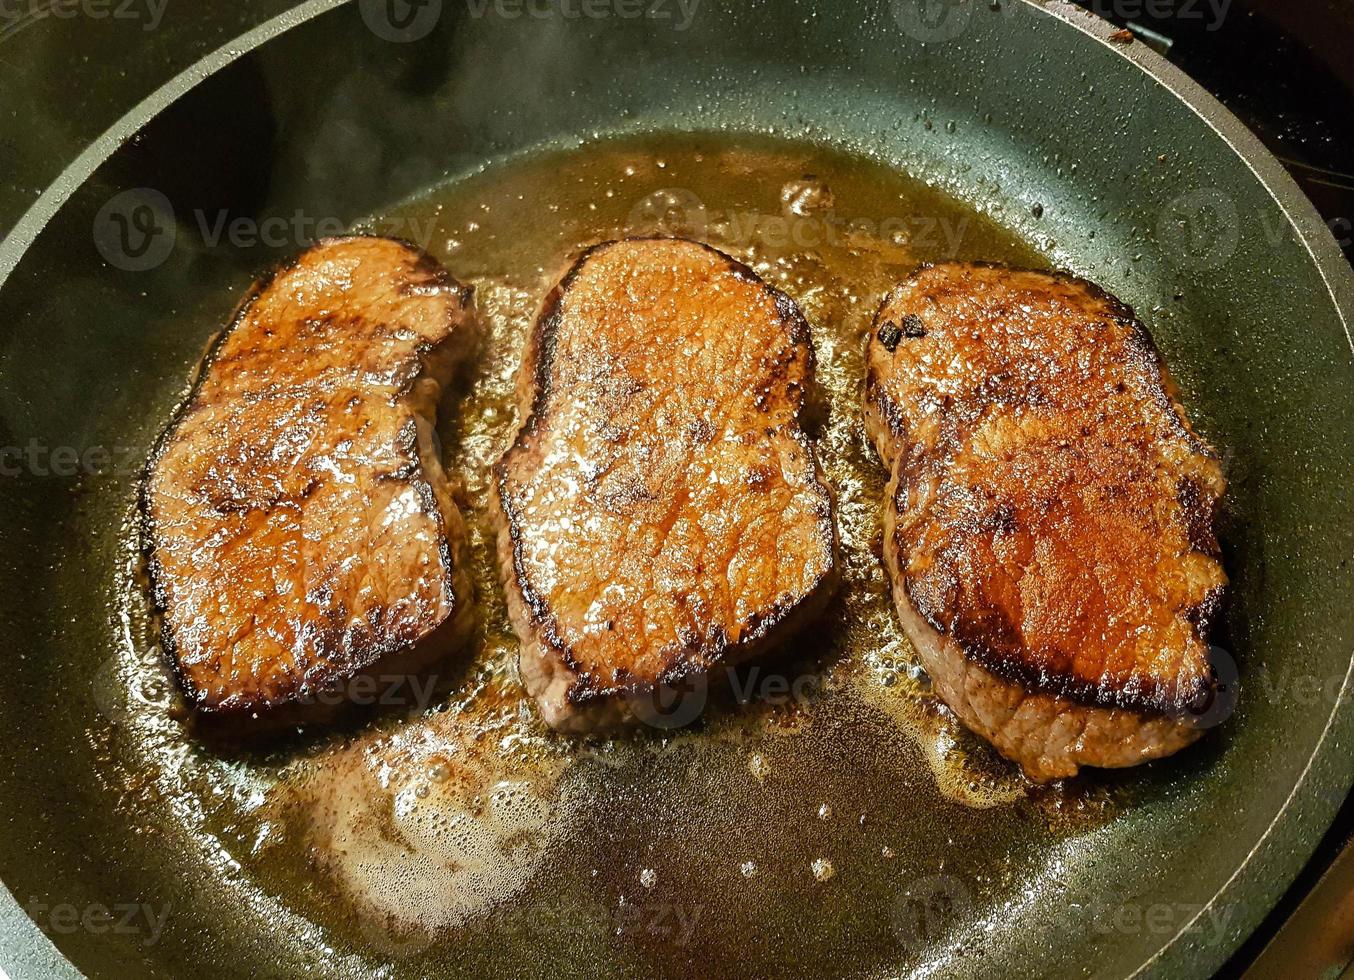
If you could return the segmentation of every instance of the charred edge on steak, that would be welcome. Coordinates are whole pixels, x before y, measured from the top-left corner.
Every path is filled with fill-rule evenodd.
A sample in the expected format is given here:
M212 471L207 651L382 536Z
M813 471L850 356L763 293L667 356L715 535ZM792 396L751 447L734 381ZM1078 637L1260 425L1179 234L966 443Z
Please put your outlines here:
M507 486L507 465L511 457L528 449L531 436L535 436L546 412L563 298L590 257L623 242L676 240L666 236L633 236L586 247L543 301L530 336L525 356L532 361L533 395L528 417L522 422L510 448L492 467L499 488L498 497L512 545L514 582L537 630L536 640L554 651L575 675L566 696L571 705L580 707L613 696L648 696L660 687L671 686L704 672L723 661L732 645L723 628L702 661L685 658L663 670L655 682L636 682L607 685L589 671L582 670L575 654L559 633L558 624L546 600L531 588L523 564L521 515L515 510ZM806 348L806 380L814 378L816 364L808 324L797 304L791 298L759 277L752 268L704 242L693 242L728 263L737 276L760 287L774 302L779 316L790 324L791 343ZM756 642L772 632L796 610L799 602L780 600L764 616L751 615L740 627L739 646ZM819 491L817 512L821 525L829 528L821 539L834 556L838 549L828 490L819 476L816 461L809 455L814 485ZM815 595L835 574L835 561L807 588L805 595ZM794 435L807 452L811 447L804 433L797 426ZM796 426L803 423L797 412Z
M152 619L160 639L161 655L188 703L197 709L206 697L181 670L175 638L167 620L167 598L162 567L155 549L156 529L149 496L152 471L185 419L192 413L195 399L230 335L242 324L255 303L279 277L295 268L312 249L353 239L380 238L400 244L415 257L414 269L423 273L438 286L457 291L457 308L452 315L463 313L473 301L474 286L457 282L440 262L416 244L401 238L357 234L322 238L263 273L251 285L225 326L209 341L194 378L171 413L171 421L160 434L139 474L137 528L138 546L147 577ZM315 682L297 690L293 696L283 701L213 709L213 716L224 720L276 709L345 681L343 668L317 675ZM452 607L471 598L456 594L454 554L445 534L439 536L439 553L445 568L444 588ZM420 501L441 528L446 524L431 483L421 479L410 481ZM374 633L369 663L377 662L408 645L409 640L388 633L378 639ZM400 447L412 452L411 464L419 467L416 426L404 426ZM416 345L415 352L421 360L440 345L425 342ZM423 372L416 372L397 391L396 398L408 392ZM330 641L342 633L327 629L320 636ZM321 647L321 654L326 663L339 663Z
M1189 689L1144 682L1125 687L1076 680L1065 675L1044 673L1021 657L994 645L981 629L976 636L957 636L950 625L914 600L910 577L905 577L904 587L913 606L932 629L956 642L966 656L999 678L1037 692L1054 695L1088 706L1131 710L1145 715L1188 716L1189 708L1212 696L1215 678L1212 668ZM1147 393L1164 411L1175 434L1183 438L1192 450L1217 462L1217 452L1193 432L1167 386L1165 363L1152 337L1129 305L1091 281L1059 269L1044 273L1069 285L1078 286L1106 305L1112 319L1128 331L1131 341L1126 345L1144 374ZM1213 528L1218 502L1206 507L1199 488L1189 481L1179 492L1191 543L1201 552L1216 559L1220 554ZM1222 606L1225 589L1212 589L1203 601L1185 613L1198 640L1207 644ZM905 422L900 409L873 380L867 380L866 393L895 438L905 438ZM908 278L905 283L885 296L875 317L877 323L899 293L935 263L923 263ZM994 617L1006 618L1000 609L978 611L975 617L1002 636L1001 624L990 621ZM900 478L892 506L901 509L906 506L907 481ZM974 260L969 266L1009 270L1007 263ZM900 555L908 552L900 527L894 532Z
M970 613L958 622L967 622L967 628L955 629L959 623L945 620L933 602L918 600L911 575L904 574L903 585L911 606L934 631L956 643L966 657L999 678L1030 691L1060 697L1087 706L1130 710L1145 715L1187 716L1190 705L1210 696L1216 681L1211 669L1186 688L1175 683L1160 685L1149 679L1137 678L1127 685L1115 685L1102 678L1097 681L1079 680L1064 673L1043 671L1022 653L1019 631L999 605L978 603L976 596L966 596ZM1184 612L1197 640L1207 643L1223 603L1225 588L1210 589L1201 602ZM906 481L900 479L893 505L901 511L906 507ZM901 527L894 528L895 547L901 557L909 552Z

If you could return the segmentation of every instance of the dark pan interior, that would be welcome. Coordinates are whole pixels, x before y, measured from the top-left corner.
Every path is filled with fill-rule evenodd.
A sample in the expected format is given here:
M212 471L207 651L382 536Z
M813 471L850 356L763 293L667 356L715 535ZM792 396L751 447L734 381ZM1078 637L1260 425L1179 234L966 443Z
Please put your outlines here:
M1047 976L1061 973L1207 975L1251 929L1307 856L1351 781L1344 691L1354 629L1350 560L1354 550L1354 369L1346 327L1321 267L1262 177L1227 141L1254 148L1225 116L1203 117L1122 50L1047 10L1011 0L962 6L948 28L916 20L916 3L821 4L806 2L699 5L685 28L651 19L475 16L476 5L447 5L426 37L393 42L367 25L368 3L335 9L282 34L185 93L79 184L21 257L0 293L0 445L108 449L112 462L68 479L26 468L0 479L0 619L9 641L9 667L0 684L0 798L9 826L0 839L0 877L24 908L143 902L172 910L155 945L138 932L54 928L49 914L35 912L64 956L87 975L347 975L353 963L289 940L289 926L238 907L227 856L209 862L135 820L137 788L108 780L109 759L99 752L101 670L121 638L116 574L137 467L230 298L288 247L209 247L184 227L164 263L141 273L108 265L90 234L103 205L121 191L155 187L179 215L223 210L254 219L300 212L351 221L495 158L614 133L712 131L789 135L861 151L931 182L1009 226L1055 263L1098 281L1142 312L1167 357L1199 427L1224 453L1232 489L1222 531L1234 592L1220 643L1241 673L1237 712L1191 759L1163 775L1145 774L1138 804L1056 856L1001 904L970 909L965 936L922 957L888 943L888 915L923 865L859 884L839 913L880 920L881 929L838 929L870 948L863 965L895 957L891 973L961 970L984 976ZM626 965L538 940L502 953L513 974L623 974ZM786 975L825 976L832 958L798 955L779 964ZM768 927L792 933L802 907L767 908ZM722 954L708 949L683 952L692 970ZM32 947L39 939L17 931L6 942Z

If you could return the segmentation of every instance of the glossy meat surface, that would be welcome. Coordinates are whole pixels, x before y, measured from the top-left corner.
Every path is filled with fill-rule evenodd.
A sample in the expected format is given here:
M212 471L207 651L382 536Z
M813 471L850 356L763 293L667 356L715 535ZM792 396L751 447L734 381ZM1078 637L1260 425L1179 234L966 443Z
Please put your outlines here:
M1212 696L1214 683L1206 635L1226 585L1213 530L1213 511L1225 485L1218 462L1185 421L1151 338L1124 305L1088 283L1068 276L969 264L944 264L921 269L891 294L877 316L869 344L866 408L870 434L893 471L886 511L885 553L903 620L929 667L958 702L961 676L978 667L992 692L1057 700L1034 706L1049 725L1066 725L1059 715L1075 711L1082 736L1106 721L1080 708L1126 711L1133 718L1179 717ZM1172 722L1146 742L1055 738L1062 746L1050 754L1047 731L1018 725L1019 737L1001 731L1018 711L991 713L977 705L964 720L1033 772L1067 775L1079 764L1120 765L1173 750L1193 737Z
M835 582L835 536L830 497L799 419L814 370L807 326L793 303L740 264L706 245L675 239L643 239L601 244L585 253L546 299L527 347L519 389L523 428L497 467L501 524L500 549L514 623L523 641L521 673L548 723L557 728L584 729L633 721L633 697L755 654L821 608Z
M415 669L454 646L471 625L471 589L458 555L465 532L438 455L433 426L444 386L474 336L469 294L435 260L404 242L354 236L320 242L258 284L208 354L192 393L153 454L142 498L150 569L165 642L188 700L203 715L256 722L303 720L344 699L348 682L366 671Z

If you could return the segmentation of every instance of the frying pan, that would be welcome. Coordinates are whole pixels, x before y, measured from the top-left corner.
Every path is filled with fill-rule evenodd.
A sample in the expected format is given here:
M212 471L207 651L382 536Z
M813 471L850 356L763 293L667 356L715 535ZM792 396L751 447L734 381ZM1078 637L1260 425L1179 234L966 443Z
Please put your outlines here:
M9 232L0 251L0 399L4 446L74 447L81 477L54 481L45 466L11 465L0 483L0 615L9 649L0 689L0 801L9 824L0 839L0 960L12 976L344 975L383 959L292 941L286 924L238 907L231 854L189 853L162 831L175 815L149 809L99 746L101 668L120 642L116 569L139 462L173 405L173 394L232 297L262 265L259 249L209 248L185 235L153 269L111 265L92 234L118 194L154 187L176 213L362 215L507 155L624 132L780 133L848 147L916 175L997 218L1058 264L1095 279L1139 310L1152 328L1202 428L1224 451L1232 486L1222 537L1234 589L1222 643L1238 665L1241 693L1234 715L1186 757L1119 777L1135 786L1134 804L1061 850L1019 852L961 897L964 908L920 949L899 941L889 910L944 854L903 854L888 875L841 880L829 899L789 891L763 908L733 910L746 943L668 951L646 965L661 974L1207 976L1258 923L1308 857L1354 779L1349 747L1354 503L1353 280L1320 218L1271 156L1214 100L1156 56L1073 6L1012 0L968 4L759 2L699 6L681 30L644 18L503 16L498 7L432 3L396 24L379 4L315 0L234 39L137 105L68 167ZM447 952L438 975L625 975L637 963L604 942L541 939ZM68 913L136 903L171 910L155 943L100 919L74 927ZM984 832L981 820L933 806L914 821L941 842ZM85 466L94 447L109 449L113 460ZM413 960L393 962L391 976L420 971Z

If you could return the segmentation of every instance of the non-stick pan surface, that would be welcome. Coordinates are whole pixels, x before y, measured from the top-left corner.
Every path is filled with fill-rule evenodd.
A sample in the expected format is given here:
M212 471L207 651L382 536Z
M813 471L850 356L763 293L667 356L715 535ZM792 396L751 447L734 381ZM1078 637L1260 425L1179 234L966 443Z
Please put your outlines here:
M294 941L288 923L239 907L232 855L189 853L164 833L165 812L130 820L140 797L90 732L110 727L108 662L124 638L118 575L138 466L221 309L268 260L267 248L208 247L191 234L139 268L139 248L108 262L109 203L127 191L172 213L362 216L494 159L617 133L773 133L845 147L916 175L994 217L1055 263L1095 279L1133 304L1152 328L1204 432L1225 451L1232 489L1223 542L1235 590L1220 644L1237 666L1242 691L1234 714L1188 757L1129 776L1135 803L1063 849L992 870L991 885L939 896L935 919L899 927L909 890L930 885L942 854L902 855L890 876L840 880L836 907L782 901L765 909L766 934L748 939L780 974L824 976L853 961L867 975L1207 975L1248 934L1304 862L1354 777L1348 749L1354 531L1354 371L1348 327L1354 284L1323 224L1272 158L1217 104L1151 53L1111 38L1109 27L1063 5L790 2L658 7L667 18L534 16L518 6L426 4L432 19L393 23L382 4L324 2L305 5L230 44L140 105L74 163L11 231L0 250L0 442L39 453L8 452L0 492L0 614L10 650L0 695L0 876L15 900L4 902L3 965L15 976L343 975L380 960ZM504 944L500 970L515 975L624 975L624 961L578 938L535 935ZM729 949L675 950L662 972L728 973ZM168 914L157 931L116 925L135 906ZM917 820L971 824L930 804ZM418 961L386 948L395 976ZM483 958L461 964L480 976L496 964Z

